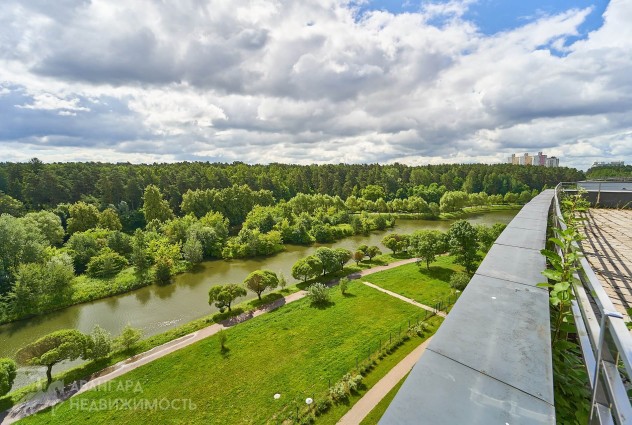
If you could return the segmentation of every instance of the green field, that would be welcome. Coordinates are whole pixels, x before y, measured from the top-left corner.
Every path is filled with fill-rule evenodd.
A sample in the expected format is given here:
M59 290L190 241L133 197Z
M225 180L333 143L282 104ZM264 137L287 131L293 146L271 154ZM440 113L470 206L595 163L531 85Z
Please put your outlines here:
M303 299L226 331L228 352L220 353L217 335L139 368L112 382L100 391L91 391L61 404L53 411L27 418L24 423L174 423L274 423L273 417L284 408L289 412L294 410L295 402L311 397L317 400L325 394L330 378L332 385L355 366L356 356L361 363L369 350L375 351L380 338L385 342L390 332L397 333L400 327L419 313L419 309L353 281L348 296L342 296L337 289L333 290L332 304L324 308L312 307L308 299ZM137 410L130 408L101 408L102 404L117 400L191 400L177 403L180 408L183 404L196 405L196 410L167 409ZM384 363L395 361L394 355L385 358ZM281 400L273 400L274 393L281 393ZM401 351L402 356L418 344L411 344L410 349Z
M429 271L423 263L420 267L413 263L391 269L366 276L363 280L370 282L383 288L412 299L420 303L431 306L440 300L445 299L453 293L448 283L451 275L455 272L464 270L462 266L454 264L454 257L448 256L440 256L435 263L431 263Z

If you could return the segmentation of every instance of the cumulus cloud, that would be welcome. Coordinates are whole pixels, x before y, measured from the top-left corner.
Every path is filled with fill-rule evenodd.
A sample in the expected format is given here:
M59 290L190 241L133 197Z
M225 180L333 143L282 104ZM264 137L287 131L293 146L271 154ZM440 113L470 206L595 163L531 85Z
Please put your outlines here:
M553 15L540 15L521 26L488 36L465 18L468 9L477 6L474 0L427 2L415 12L395 14L384 11L359 11L358 2L331 0L312 2L245 0L241 1L191 0L174 3L145 0L126 3L124 7L105 0L66 0L57 2L5 0L0 5L0 110L5 124L0 129L1 159L87 160L91 158L138 161L213 160L225 161L322 163L327 162L402 162L414 164L446 162L499 162L510 153L543 151L561 156L563 164L585 168L594 160L631 158L632 134L632 4L623 0L612 0L605 11L603 26L579 39L578 29L593 9L572 9Z

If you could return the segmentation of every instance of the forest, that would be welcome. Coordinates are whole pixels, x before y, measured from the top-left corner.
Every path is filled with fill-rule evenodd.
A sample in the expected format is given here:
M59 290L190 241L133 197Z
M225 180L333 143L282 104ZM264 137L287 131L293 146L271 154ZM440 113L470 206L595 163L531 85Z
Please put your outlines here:
M632 178L632 165L625 165L623 166L606 166L594 167L587 170L586 175L587 179L593 179L622 178Z
M422 218L435 218L443 214L457 214L465 207L526 203L543 188L554 186L557 182L581 179L583 173L567 168L524 167L508 165L444 165L417 167L401 165L318 165L306 166L275 164L265 165L190 163L141 165L89 163L62 163L46 164L34 159L27 163L2 163L0 169L0 323L127 291L152 283L167 284L174 274L187 270L205 259L251 257L275 254L284 249L284 244L328 243L348 236L393 226L397 214Z

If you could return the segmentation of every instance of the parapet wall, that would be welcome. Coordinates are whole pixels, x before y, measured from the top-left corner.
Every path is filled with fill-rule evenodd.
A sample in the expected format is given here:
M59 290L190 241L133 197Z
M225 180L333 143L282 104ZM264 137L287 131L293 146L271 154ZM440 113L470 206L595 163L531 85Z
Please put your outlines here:
M383 425L412 424L452 425L457 424L555 424L548 290L535 285L545 280L541 273L546 267L545 258L538 252L545 246L548 217L554 192L547 189L522 208L493 245L467 287L430 343L425 353L413 369L379 423Z

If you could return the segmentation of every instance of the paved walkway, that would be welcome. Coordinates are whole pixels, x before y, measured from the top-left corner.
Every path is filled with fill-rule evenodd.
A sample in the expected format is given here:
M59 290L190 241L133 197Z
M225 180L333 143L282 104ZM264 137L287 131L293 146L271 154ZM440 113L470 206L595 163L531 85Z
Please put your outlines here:
M443 317L447 317L446 313L437 310L429 306L419 303L416 301L391 291L387 290L369 282L363 281L362 283L365 285L385 293L389 295L399 299L403 301L421 308L428 311L435 313L439 316Z
M49 392L40 398L36 398L15 406L8 411L0 414L0 425L10 424L44 409L55 405L75 395L87 391L123 375L128 372L213 335L220 331L231 327L303 298L307 295L307 291L299 291L264 306L252 312L244 313L220 323L214 324L124 360L100 371L90 376L87 382L71 384L65 388L74 388L72 390ZM363 270L348 276L352 280L368 275L417 261L413 258L399 261L386 265ZM338 278L326 283L330 286L337 284Z
M362 397L339 421L337 425L358 425L376 406L410 371L425 351L431 339L429 338L420 345L395 366Z

